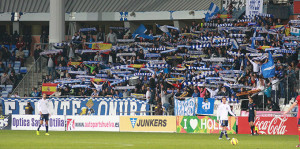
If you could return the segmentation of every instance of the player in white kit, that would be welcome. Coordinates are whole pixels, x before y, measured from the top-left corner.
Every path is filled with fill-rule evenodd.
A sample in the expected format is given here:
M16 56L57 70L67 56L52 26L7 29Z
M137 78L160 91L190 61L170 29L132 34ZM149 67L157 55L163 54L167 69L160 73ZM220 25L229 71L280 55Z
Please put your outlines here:
M227 104L226 103L226 97L224 97L222 98L222 102L223 103L219 104L217 112L217 120L218 120L220 124L221 122L222 129L219 139L221 140L223 136L223 134L226 136L227 140L231 140L230 139L227 134L226 128L228 125L228 111L232 116L236 116L235 115L231 110L229 105Z
M48 123L50 114L50 110L49 108L50 102L47 98L47 95L45 94L43 94L42 100L41 98L38 102L38 106L40 117L40 123L36 132L37 135L39 135L39 130L41 126L42 124L43 126L43 120L45 120L45 123L46 131L45 135L49 135L48 130Z

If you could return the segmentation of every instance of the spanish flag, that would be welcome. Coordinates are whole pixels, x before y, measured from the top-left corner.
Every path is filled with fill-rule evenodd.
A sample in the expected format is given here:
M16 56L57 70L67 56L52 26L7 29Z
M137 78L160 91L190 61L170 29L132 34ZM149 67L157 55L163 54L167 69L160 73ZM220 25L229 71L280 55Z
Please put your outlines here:
M228 14L217 14L217 18L224 18L222 19L227 18L232 18L232 16Z
M42 86L42 91L43 95L44 93L48 95L49 95L53 94L56 90L58 84L56 83L43 83Z
M93 43L92 46L92 50L107 50L112 48L112 44L110 43Z
M79 65L83 62L68 62L67 66L73 65L74 66Z
M107 79L95 78L91 78L91 81L96 82L103 82L107 81Z
M145 64L131 64L127 67L134 68L144 68L145 66Z
M260 49L264 50L268 48L273 48L270 46L259 46L258 50L259 49Z

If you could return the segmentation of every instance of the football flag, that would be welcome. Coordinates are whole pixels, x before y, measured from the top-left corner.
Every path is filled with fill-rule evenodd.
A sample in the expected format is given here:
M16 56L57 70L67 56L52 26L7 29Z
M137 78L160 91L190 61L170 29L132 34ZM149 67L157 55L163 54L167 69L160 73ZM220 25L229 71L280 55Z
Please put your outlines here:
M159 29L165 33L171 38L172 38L171 34L169 32L167 25L159 26L161 25L156 24Z
M208 21L210 21L211 17L218 13L219 12L219 8L216 4L215 5L212 1L209 8L209 10L205 15L205 19L206 23Z
M146 27L142 24L135 30L135 31L132 35L133 38L136 38L137 36L147 39L153 40L153 36L150 36L145 34L147 31Z
M215 99L213 98L203 99L205 98L198 98L198 103L197 114L213 114L214 108L214 103Z
M262 65L261 69L262 71L263 77L266 78L274 77L275 75L275 66L271 52L269 50L269 55L268 62Z

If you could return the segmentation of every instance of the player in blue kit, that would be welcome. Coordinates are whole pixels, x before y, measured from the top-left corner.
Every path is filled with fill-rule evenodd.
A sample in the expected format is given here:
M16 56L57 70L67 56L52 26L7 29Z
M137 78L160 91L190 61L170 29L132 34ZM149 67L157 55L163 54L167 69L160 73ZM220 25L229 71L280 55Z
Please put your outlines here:
M250 127L251 131L251 135L254 135L254 128L255 128L254 124L256 117L256 104L254 103L252 98L250 97L252 96L248 96L249 102L248 107L249 117L248 115L248 120Z

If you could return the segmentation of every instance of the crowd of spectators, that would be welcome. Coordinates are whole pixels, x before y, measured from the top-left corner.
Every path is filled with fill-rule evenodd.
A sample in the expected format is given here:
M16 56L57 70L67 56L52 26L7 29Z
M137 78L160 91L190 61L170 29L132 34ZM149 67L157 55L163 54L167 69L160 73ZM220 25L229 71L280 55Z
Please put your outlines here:
M280 98L285 98L287 102L297 94L297 87L295 82L299 81L299 67L297 58L299 51L299 40L286 39L292 37L289 30L292 24L288 23L283 24L281 20L270 17L261 16L250 19L231 20L217 19L207 23L195 22L180 29L171 28L169 34L164 32L160 35L154 35L151 29L147 35L155 38L152 40L138 37L131 41L132 34L125 33L123 29L115 30L111 29L107 36L100 28L98 31L76 32L69 42L60 47L63 50L59 53L44 55L47 59L48 74L44 79L43 83L58 83L57 91L52 96L114 97L119 98L133 97L137 96L146 98L149 103L166 109L173 104L173 97L180 99L187 97L216 98L223 95L231 99L245 99L249 93L241 96L237 94L253 90L261 91L253 97L260 108L268 104L267 99L277 104ZM276 75L271 78L264 78L260 67L268 61L268 54L265 50L265 46L278 47L282 50L271 49L276 67ZM90 51L91 45L97 42L110 43L114 46L109 50ZM30 96L37 96L34 91ZM235 41L239 47L234 47ZM258 38L254 41L250 38Z
M32 42L32 38L30 34L28 33L23 35L19 35L19 34L16 30L12 35L10 35L6 32L0 35L0 61L1 85L12 85L13 87L14 88L22 78L22 74L20 72L20 67L24 67L24 65L26 58L30 55L30 51ZM5 90L5 87L2 87L2 90Z

